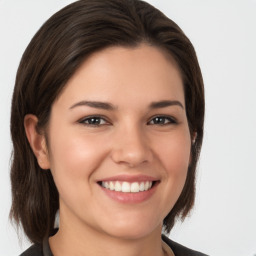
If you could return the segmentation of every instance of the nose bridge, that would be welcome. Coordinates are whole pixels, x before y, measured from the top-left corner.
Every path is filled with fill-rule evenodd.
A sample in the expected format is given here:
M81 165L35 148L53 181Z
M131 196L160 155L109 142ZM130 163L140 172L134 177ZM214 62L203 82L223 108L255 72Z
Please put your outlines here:
M141 126L129 123L129 124L123 126L119 128L117 132L117 136L115 139L114 146L112 150L112 157L114 161L118 163L122 163L126 164L130 166L136 166L142 163L149 162L151 159L151 152L145 131L144 132Z

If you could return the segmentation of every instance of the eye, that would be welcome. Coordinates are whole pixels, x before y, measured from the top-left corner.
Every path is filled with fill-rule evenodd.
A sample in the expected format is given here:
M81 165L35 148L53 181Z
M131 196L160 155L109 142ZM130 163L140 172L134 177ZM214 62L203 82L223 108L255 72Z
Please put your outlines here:
M106 121L106 119L100 116L89 116L91 117L87 117L80 120L79 123L90 126L99 126L108 124L109 122Z
M177 123L175 119L171 117L167 116L155 116L155 117L151 119L148 123L148 125L164 125L175 124Z

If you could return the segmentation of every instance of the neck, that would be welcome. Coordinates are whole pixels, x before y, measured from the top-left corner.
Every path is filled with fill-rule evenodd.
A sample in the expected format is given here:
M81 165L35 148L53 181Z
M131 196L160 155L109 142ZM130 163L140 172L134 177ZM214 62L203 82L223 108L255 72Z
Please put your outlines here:
M71 221L66 222L64 216L60 216L60 223L59 230L56 235L55 235L49 239L50 246L53 254L56 256L62 255L63 256L69 255L80 256L84 256L88 255L93 256L100 256L104 255L109 256L119 255L126 256L163 256L164 254L162 249L161 232L162 226L160 225L148 235L131 238L132 237L120 237L108 234L100 230L98 230L90 226L81 224L81 220Z

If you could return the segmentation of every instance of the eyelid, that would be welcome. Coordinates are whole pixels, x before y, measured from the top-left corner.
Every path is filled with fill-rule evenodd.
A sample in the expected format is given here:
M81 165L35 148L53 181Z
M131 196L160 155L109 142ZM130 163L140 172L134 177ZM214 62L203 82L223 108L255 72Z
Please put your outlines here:
M94 126L100 126L112 124L106 116L94 114L95 115L89 115L79 119L77 122L83 125ZM152 116L147 123L147 125L168 125L177 124L178 122L176 118L172 116L168 115L160 114L156 115ZM164 118L170 121L168 123L160 124L162 123L156 124L149 124L156 118ZM91 120L89 119L101 119L105 122L102 124L94 124L86 123L87 120Z
M168 115L158 114L160 115L155 115L152 117L150 119L147 123L147 125L150 125L150 123L153 119L158 118L164 118L169 120L171 122L169 122L165 124L151 124L154 125L165 125L176 124L178 123L177 119L172 116Z
M88 115L90 116L86 116L78 120L77 122L84 125L93 126L101 126L110 124L110 123L106 117L101 115ZM86 123L84 122L90 119L94 119L92 118L96 119L100 119L104 120L105 123L103 124L92 124Z

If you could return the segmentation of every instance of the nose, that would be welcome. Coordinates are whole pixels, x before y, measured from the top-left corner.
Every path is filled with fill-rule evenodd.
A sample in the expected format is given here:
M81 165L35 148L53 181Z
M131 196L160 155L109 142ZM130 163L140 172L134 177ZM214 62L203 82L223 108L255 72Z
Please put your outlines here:
M149 163L152 159L152 151L149 145L149 142L146 136L145 132L138 128L134 127L129 127L131 128L122 129L115 138L111 156L114 162L126 165L130 167L134 167L138 166L142 164Z

